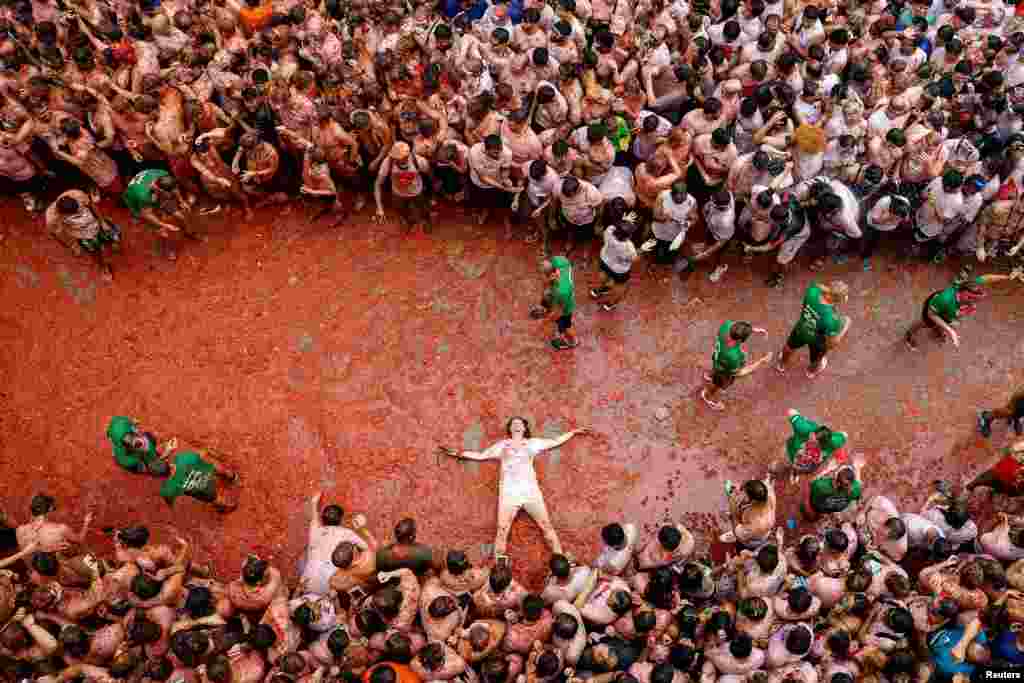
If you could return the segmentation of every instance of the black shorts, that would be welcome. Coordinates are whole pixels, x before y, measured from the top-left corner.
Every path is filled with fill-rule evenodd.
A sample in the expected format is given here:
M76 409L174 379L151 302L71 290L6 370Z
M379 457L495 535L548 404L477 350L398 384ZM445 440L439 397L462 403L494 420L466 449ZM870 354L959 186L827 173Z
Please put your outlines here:
M557 328L559 333L564 333L572 327L572 314L560 316L556 321Z
M714 386L722 390L729 388L736 381L736 375L732 373L722 371L715 369L712 373L712 382Z
M787 348L795 351L805 346L809 349L811 365L818 365L827 352L827 338L821 334L817 334L812 342L807 343L797 339L797 331L795 328L788 338L786 344Z
M601 272L605 274L617 284L624 284L629 281L631 273L628 271L622 274L616 273L610 269L604 261L599 259Z

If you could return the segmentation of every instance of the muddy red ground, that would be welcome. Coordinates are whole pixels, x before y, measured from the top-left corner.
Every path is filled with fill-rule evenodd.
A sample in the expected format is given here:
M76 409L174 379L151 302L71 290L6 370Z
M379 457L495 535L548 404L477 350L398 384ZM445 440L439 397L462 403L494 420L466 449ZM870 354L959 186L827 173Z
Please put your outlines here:
M87 507L96 513L94 542L105 543L99 529L145 520L163 537L177 530L196 540L200 558L213 560L221 575L234 575L246 553L258 551L291 572L304 545L308 497L318 489L350 511L363 511L382 538L401 516L415 516L424 542L467 548L478 557L494 532L497 466L436 459L435 445L478 446L499 438L508 415L526 415L540 434L587 424L605 435L602 440L577 439L539 464L541 484L567 549L588 558L606 521L683 519L710 540L723 518L722 482L747 478L778 462L788 430L784 412L791 407L849 433L852 449L866 454L868 491L892 493L906 504L921 504L933 479L973 474L1009 436L1000 424L990 445L974 436L975 408L1003 401L1023 379L1022 290L1002 287L961 327L961 350L923 340L922 353L909 354L899 340L927 293L948 281L951 270L905 264L892 249L865 274L859 260L827 267L824 278L841 276L851 284L852 332L824 375L812 382L796 367L783 377L768 370L736 383L726 413L711 413L695 398L718 324L725 318L750 320L769 329L769 341L755 340L754 354L778 348L795 317L808 274L793 277L780 292L763 287L764 273L730 257L731 269L717 286L700 274L687 282L641 272L620 311L601 313L585 295L595 267L578 272L581 305L576 318L583 345L573 353L553 353L547 344L551 329L526 315L540 293L537 247L498 238L500 228L476 225L454 213L425 238L409 238L398 225L374 226L365 215L336 229L307 224L304 213L265 214L246 226L235 213L203 219L207 242L184 245L176 265L155 253L152 236L117 212L128 238L112 285L45 235L44 227L8 202L1 214L7 238L0 244L0 477L0 509L23 522L31 494L43 490L59 497L59 519L78 520ZM220 449L242 473L241 508L225 518L192 501L180 500L172 511L157 498L158 480L126 474L115 466L103 433L113 414L135 415L158 434ZM520 517L510 538L517 565L535 582L547 556L537 528ZM795 511L796 489L782 486L788 517Z

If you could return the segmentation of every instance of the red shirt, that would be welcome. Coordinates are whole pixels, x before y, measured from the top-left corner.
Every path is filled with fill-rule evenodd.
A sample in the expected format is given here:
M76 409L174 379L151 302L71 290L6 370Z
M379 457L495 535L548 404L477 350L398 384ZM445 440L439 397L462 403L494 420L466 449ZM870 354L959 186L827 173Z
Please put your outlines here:
M378 668L386 666L392 668L396 673L398 683L421 683L420 677L407 666L398 663L388 662L382 662L371 667L364 672L362 679L363 683L369 683L372 672Z

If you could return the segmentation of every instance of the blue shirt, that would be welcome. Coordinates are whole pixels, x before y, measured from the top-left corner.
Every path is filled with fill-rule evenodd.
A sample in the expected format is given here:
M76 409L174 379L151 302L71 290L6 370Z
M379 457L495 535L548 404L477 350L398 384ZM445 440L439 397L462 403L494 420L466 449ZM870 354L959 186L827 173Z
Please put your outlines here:
M966 660L958 661L953 658L951 652L964 634L965 630L961 625L955 627L942 629L934 633L929 640L929 646L937 674L947 679L958 673L971 676L975 670L975 665ZM987 644L987 638L983 629L973 641L980 644Z
M1016 641L1016 633L1008 630L1000 634L993 644L992 650L994 658L1004 660L1015 665L1020 665L1024 664L1024 653L1018 647Z
M478 0L465 12L470 23L480 20L484 15L490 4L487 0ZM508 3L508 15L512 24L520 24L523 8L523 0L510 0ZM445 0L444 5L444 14L448 19L452 19L463 11L461 0Z

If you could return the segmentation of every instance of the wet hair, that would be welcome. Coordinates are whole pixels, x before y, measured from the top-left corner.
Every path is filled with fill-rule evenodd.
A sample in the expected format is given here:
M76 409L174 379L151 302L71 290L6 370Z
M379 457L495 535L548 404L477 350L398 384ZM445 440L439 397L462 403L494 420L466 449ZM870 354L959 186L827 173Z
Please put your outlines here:
M385 663L375 667L369 677L369 683L398 683L398 678L396 673L392 666Z
M127 527L117 532L117 539L124 545L130 548L143 548L149 541L150 537L150 533L147 527L142 525L134 525L136 526Z
M627 539L623 527L617 523L612 523L602 528L601 535L602 539L607 546L617 549L621 549L626 545Z
M132 622L127 634L130 641L136 645L147 644L156 642L161 639L162 630L158 624L145 617L137 616Z
M489 584L493 592L499 593L507 589L511 584L513 577L509 567L504 565L496 567L490 572L489 579Z
M528 621L535 621L541 617L544 609L545 603L542 597L537 594L528 594L523 599L521 605L521 609L524 616Z
M55 499L45 494L36 494L32 499L30 503L30 509L32 516L41 516L53 511L55 508Z
M546 649L537 657L536 664L536 671L538 675L544 678L552 677L559 672L561 661L558 655L550 649Z
M159 657L161 658L149 660L145 666L145 675L152 680L161 681L167 680L173 672L174 668L170 660L166 657Z
M252 586L258 585L264 580L269 564L264 560L254 557L249 557L243 566L242 571L242 578L245 584Z
M834 673L829 680L828 683L854 683L854 679L852 675L844 671L839 671L841 672Z
M746 659L752 653L753 647L753 642L750 636L745 633L738 633L729 643L729 650L731 655L737 659Z
M730 635L734 632L734 623L732 618L729 613L722 610L716 610L711 616L708 621L707 629L713 632L724 631Z
M821 549L821 544L818 538L814 536L806 536L800 540L796 550L796 555L805 565L812 564L816 561Z
M207 677L215 683L227 683L231 677L231 667L230 660L226 657L222 655L218 655L211 660L207 665L206 670Z
M32 569L43 576L52 577L56 576L58 571L59 565L55 554L48 552L34 552L31 557L31 565Z
M662 548L669 551L675 551L679 546L682 540L682 534L676 526L670 525L665 525L660 528L658 534L658 541Z
M296 624L304 628L308 628L313 623L314 617L314 613L312 609L309 605L305 603L298 606L291 614L291 621Z
M327 641L327 647L332 656L338 658L342 656L351 642L351 639L346 629L340 628L335 628L329 635Z
M561 613L555 617L553 625L553 632L555 636L564 640L568 640L574 637L578 630L580 625L577 619L568 613Z
M779 561L778 547L773 544L767 544L759 549L756 555L756 561L761 571L765 573L769 573L773 571L777 568Z
M343 508L337 505L328 505L321 511L321 521L324 526L339 526L342 522L344 516L344 512Z
M570 196L575 194L579 189L580 185L578 179L572 176L564 178L562 185L562 193Z
M892 607L886 612L885 619L887 625L894 631L899 634L908 634L912 631L914 626L912 614L907 609L900 607Z
M959 574L961 582L967 589L975 589L981 587L984 582L984 571L980 563L975 561L967 563L961 570Z
M273 628L267 624L258 624L252 631L249 637L249 644L256 649L265 651L271 648L277 642L277 635Z
M766 486L762 480L749 480L743 486L743 491L749 499L755 502L766 502L768 498L768 491Z
M827 547L834 552L843 552L847 550L849 545L849 539L846 533L841 528L830 528L825 533L825 539Z
M397 542L401 544L410 544L415 543L417 532L415 519L409 518L403 518L394 526L394 535Z
M373 606L386 620L395 617L398 613L401 607L403 600L403 596L400 590L391 586L387 586L377 591L373 596L371 600Z
M911 588L910 582L906 575L898 572L889 572L885 578L884 583L887 590L898 599L904 598L910 594Z
M688 645L681 643L677 643L672 646L669 653L669 662L678 670L682 672L687 672L691 670L695 663L697 658L696 653L693 648Z
M767 614L768 606L765 600L759 597L741 599L737 604L737 612L750 620L762 620Z
M794 654L801 655L805 654L809 651L812 641L812 632L802 625L793 629L786 635L785 644L788 651Z
M76 625L70 625L63 628L60 632L58 639L59 642L65 652L76 658L83 658L89 653L90 647L90 642L89 635L80 627Z
M675 615L675 620L680 632L681 637L687 638L693 640L696 636L696 631L700 623L700 619L698 614L692 606L687 605L679 609Z
M504 655L492 655L483 662L481 669L481 673L484 683L505 683L509 674L509 664Z
M185 604L185 608L191 618L200 618L211 615L214 612L215 606L212 593L209 588L202 586L189 586Z
M549 570L552 576L563 579L569 577L571 570L571 564L565 556L561 554L553 554L549 561Z
M332 553L331 560L335 567L342 569L350 567L355 557L356 547L354 543L346 541L338 544Z
M752 335L752 326L747 322L739 321L741 322L735 322L731 325L729 335L732 340L740 342L746 341Z
M826 645L833 654L844 658L849 652L851 642L851 638L849 632L843 629L831 632L826 641Z
M616 590L611 593L608 600L608 607L616 614L621 616L628 612L632 606L632 599L630 593L624 590Z
M385 658L394 661L405 664L409 662L413 658L412 643L410 639L406 634L399 632L393 632L387 638L385 642Z
M884 524L887 536L889 540L897 540L905 536L907 532L905 523L903 521L900 517L890 517Z
M789 591L787 598L787 603L791 611L796 614L801 614L809 610L813 603L813 597L805 587L799 586Z
M855 482L855 472L850 468L842 468L834 477L834 482L837 487L842 488L849 488Z
M946 619L950 620L956 618L960 611L959 604L951 598L941 598L935 607L934 612Z

